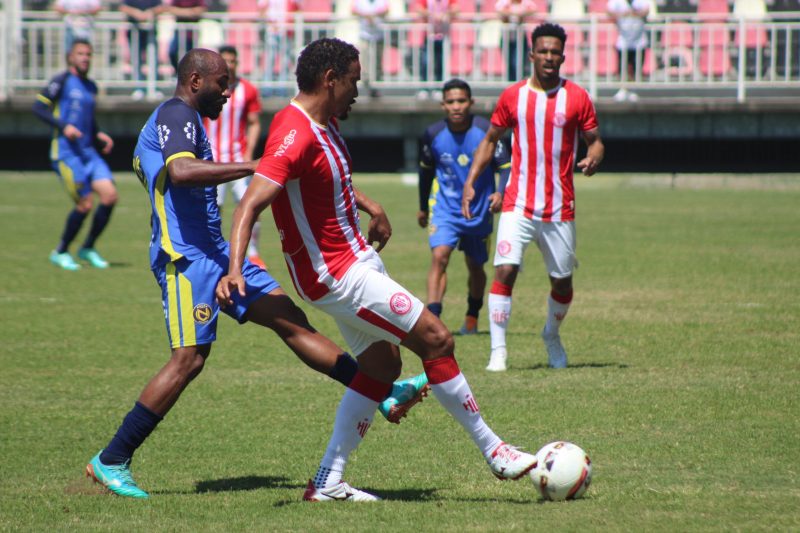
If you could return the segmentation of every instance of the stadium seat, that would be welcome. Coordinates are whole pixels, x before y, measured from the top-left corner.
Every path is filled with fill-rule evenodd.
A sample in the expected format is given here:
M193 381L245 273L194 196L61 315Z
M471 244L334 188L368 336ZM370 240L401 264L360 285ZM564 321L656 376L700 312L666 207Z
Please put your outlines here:
M608 0L589 0L588 5L588 13L593 14L607 14Z
M728 0L698 0L697 13L702 21L725 21L730 13Z
M231 0L228 6L228 12L232 22L227 27L225 42L232 45L237 49L238 61L237 73L248 77L255 69L255 51L258 46L258 30L251 20L252 14L258 12L257 0Z
M481 70L484 75L490 77L505 77L506 62L502 54L502 50L498 47L484 48L481 53Z
M737 17L752 20L763 20L767 14L766 4L764 0L735 0L734 5L733 12Z
M606 77L616 75L619 70L619 61L618 52L616 48L616 42L618 35L618 31L615 24L603 24L598 27L597 36L597 45L594 51L594 55L596 63L597 75Z
M302 13L306 22L327 22L333 17L333 4L332 0L303 0L302 5Z
M730 58L727 47L719 45L714 45L701 48L699 58L699 64L700 72L705 76L724 77L730 72L731 66Z
M400 51L397 47L385 46L383 52L382 62L384 77L396 77L401 73L402 67L402 55Z
M456 76L466 76L470 74L474 71L474 55L472 46L464 45L451 45L450 62L450 74Z
M561 68L561 73L567 76L574 76L581 73L584 67L583 53L582 46L584 42L584 35L581 27L576 24L562 24L568 36L565 52L565 60Z
M576 21L583 20L586 14L584 0L552 0L549 13L551 19L557 21Z

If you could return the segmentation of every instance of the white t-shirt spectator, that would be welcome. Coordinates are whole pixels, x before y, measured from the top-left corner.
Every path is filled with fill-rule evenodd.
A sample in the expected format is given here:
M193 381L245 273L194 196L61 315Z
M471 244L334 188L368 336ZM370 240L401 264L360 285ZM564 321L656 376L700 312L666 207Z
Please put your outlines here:
M634 50L648 47L648 37L645 28L645 19L633 13L645 10L649 11L651 7L650 0L609 0L607 7L608 12L614 14L617 18L617 24L619 33L616 45L617 49L622 50Z

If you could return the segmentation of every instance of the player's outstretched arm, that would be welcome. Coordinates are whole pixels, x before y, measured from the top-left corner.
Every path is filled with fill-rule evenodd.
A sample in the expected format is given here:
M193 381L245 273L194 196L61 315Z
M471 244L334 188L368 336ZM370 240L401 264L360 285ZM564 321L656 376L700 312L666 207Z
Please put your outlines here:
M462 201L462 215L468 220L472 218L472 214L470 204L474 197L474 183L492 161L497 145L505 131L505 128L501 128L491 125L484 138L480 143L474 153L472 163L466 180L463 188Z
M583 138L587 145L587 156L577 163L578 168L580 168L584 175L589 176L593 175L597 170L604 157L604 146L599 134L599 129L596 128L583 132Z
M258 160L239 163L219 163L186 156L169 160L167 167L170 179L177 186L214 186L248 176L253 174L258 164Z
M383 249L391 236L392 232L391 225L383 208L380 204L361 193L358 189L354 187L357 208L369 214L371 218L368 231L368 242L371 244L377 242L376 252L380 252Z

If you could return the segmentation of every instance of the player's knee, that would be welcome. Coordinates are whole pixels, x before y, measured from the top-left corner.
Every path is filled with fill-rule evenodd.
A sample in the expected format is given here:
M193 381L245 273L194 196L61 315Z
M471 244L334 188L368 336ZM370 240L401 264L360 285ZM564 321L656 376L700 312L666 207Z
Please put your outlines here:
M440 357L450 355L454 352L455 346L453 336L443 323L437 320L432 326L426 334L426 342L428 349L428 355L435 357Z
M90 212L93 206L92 196L85 196L80 198L76 204L75 209L82 214L86 214Z

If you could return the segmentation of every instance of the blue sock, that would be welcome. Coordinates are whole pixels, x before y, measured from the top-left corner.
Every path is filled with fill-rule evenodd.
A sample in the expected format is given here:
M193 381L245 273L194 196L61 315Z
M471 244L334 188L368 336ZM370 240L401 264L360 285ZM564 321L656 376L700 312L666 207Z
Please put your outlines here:
M440 317L442 310L443 307L441 302L432 302L427 305L428 310L430 311L438 317Z
M110 218L114 205L105 205L101 204L96 210L90 230L83 245L83 248L93 248L96 240L104 230Z
M100 461L107 465L121 464L130 460L134 452L152 432L163 417L155 413L137 401L133 409L127 414L117 432L106 448L100 453Z
M466 315L478 318L479 312L483 305L483 298L475 299L468 295L467 301L468 305L468 309Z
M65 225L64 230L62 234L60 243L56 249L57 253L63 253L67 251L69 246L72 242L79 231L87 215L86 213L80 213L77 209L73 209L68 216Z
M350 383L358 370L358 364L356 360L346 352L342 352L338 357L334 367L328 374L331 378L341 383L347 387Z

